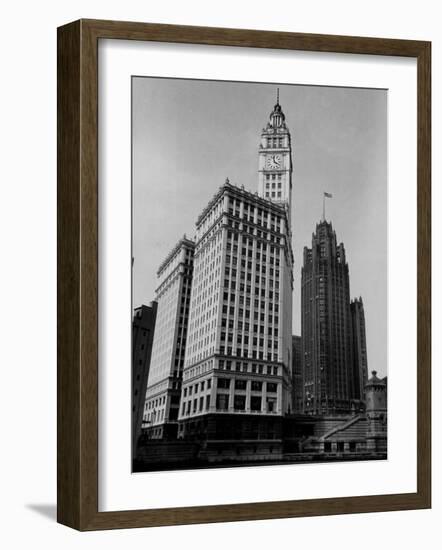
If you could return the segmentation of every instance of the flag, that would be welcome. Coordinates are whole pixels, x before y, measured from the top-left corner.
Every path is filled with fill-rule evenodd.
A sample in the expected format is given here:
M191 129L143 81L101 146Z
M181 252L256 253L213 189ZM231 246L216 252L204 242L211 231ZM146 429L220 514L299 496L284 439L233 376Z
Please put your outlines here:
M325 192L324 191L324 196L328 198L332 198L332 194Z

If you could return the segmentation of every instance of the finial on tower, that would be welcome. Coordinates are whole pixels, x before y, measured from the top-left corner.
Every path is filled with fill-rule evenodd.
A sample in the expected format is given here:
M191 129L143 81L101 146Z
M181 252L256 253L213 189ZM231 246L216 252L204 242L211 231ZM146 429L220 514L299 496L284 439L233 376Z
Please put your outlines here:
M279 86L277 89L277 105L279 105Z

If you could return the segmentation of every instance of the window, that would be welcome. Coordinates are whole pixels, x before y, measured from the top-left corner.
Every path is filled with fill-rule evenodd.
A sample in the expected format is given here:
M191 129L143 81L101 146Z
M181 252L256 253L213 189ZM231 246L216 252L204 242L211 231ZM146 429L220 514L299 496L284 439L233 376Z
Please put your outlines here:
M235 382L235 390L246 390L247 384L247 380L243 379L236 379Z
M252 411L261 411L261 397L259 396L251 396L250 402L250 406Z
M217 401L216 406L218 410L228 410L228 406L229 396L225 394L217 394Z
M246 397L243 395L235 395L234 398L234 409L237 410L245 410L245 405Z
M252 381L251 384L251 390L254 391L262 391L262 382L258 381Z
M267 390L267 392L274 393L277 391L277 385L278 384L274 383L267 382L266 388Z
M228 378L218 378L217 385L218 388L225 389L229 389L230 385L230 379Z

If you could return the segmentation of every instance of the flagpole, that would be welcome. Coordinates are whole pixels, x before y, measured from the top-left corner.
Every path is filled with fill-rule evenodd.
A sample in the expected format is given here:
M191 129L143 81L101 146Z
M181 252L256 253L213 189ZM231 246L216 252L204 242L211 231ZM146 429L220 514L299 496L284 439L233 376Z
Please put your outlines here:
M325 221L325 194L323 194L323 213L322 220Z

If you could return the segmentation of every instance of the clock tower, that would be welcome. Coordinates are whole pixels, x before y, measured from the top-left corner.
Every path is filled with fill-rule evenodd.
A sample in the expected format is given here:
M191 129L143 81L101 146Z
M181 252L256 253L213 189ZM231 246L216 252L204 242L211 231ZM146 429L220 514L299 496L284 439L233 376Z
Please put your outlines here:
M290 133L285 122L285 116L279 103L279 88L277 94L277 101L270 115L269 121L261 133L261 139L259 147L259 163L258 186L258 194L262 197L273 202L287 205L289 223L291 223L291 208L292 174L291 139Z

